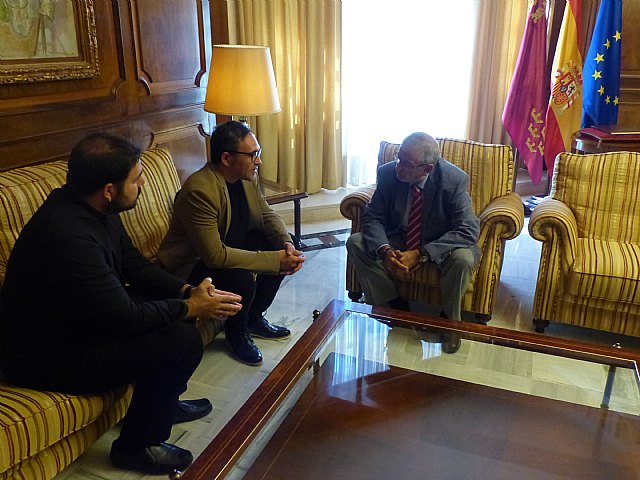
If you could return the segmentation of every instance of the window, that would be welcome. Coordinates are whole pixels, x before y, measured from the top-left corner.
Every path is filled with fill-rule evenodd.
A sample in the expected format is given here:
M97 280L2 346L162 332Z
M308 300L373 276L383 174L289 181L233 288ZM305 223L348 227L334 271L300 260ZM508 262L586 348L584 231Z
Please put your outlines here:
M405 136L415 131L424 131L436 137L443 136L461 138L466 136L469 88L479 0L401 0L394 2L386 0L343 0L342 15L342 60L343 149L347 164L347 183L354 185L373 183L375 179L379 141L384 140L400 143Z

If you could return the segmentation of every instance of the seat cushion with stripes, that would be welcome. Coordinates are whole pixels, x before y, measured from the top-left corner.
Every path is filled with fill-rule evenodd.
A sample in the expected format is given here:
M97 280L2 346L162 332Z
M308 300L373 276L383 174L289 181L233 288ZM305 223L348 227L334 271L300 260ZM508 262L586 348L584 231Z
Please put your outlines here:
M576 250L576 257L567 279L567 291L578 298L594 298L619 303L625 303L640 304L640 244L635 244L580 238Z
M19 168L0 173L0 206L2 214L0 214L0 285L4 282L8 260L16 240L22 229L46 199L52 190L63 185L66 181L67 161L57 161L42 165Z
M146 258L154 260L160 245L169 228L175 196L180 187L180 181L169 150L165 148L146 150L142 155L143 173L146 180L135 209L120 213L124 225L134 244Z
M15 465L60 441L61 439L81 430L94 422L115 405L126 399L127 406L130 387L124 387L101 395L83 396L75 396L52 392L42 392L0 384L0 425L2 432L0 438L0 472L4 472ZM124 412L120 413L115 421L119 420Z
M631 244L640 244L640 182L640 154L636 152L626 152L622 151L595 155L580 155L562 152L557 160L550 193L551 197L566 204L575 216L578 236L584 238L593 238Z

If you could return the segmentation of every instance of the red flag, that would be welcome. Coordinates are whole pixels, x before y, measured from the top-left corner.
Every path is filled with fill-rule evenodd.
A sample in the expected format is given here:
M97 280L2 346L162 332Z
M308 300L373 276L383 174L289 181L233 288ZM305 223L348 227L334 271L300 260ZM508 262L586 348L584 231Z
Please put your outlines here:
M583 87L582 74L583 61L578 42L580 37L581 27L581 0L567 0L564 15L552 69L551 94L546 120L545 159L550 177L552 174L556 156L562 151L570 151L572 134L579 130L581 126L582 108L582 91Z
M532 0L517 61L502 117L503 123L528 170L531 179L534 184L538 184L541 179L543 162L545 129L544 124L548 99L545 93L545 84L546 46L547 37L546 0Z

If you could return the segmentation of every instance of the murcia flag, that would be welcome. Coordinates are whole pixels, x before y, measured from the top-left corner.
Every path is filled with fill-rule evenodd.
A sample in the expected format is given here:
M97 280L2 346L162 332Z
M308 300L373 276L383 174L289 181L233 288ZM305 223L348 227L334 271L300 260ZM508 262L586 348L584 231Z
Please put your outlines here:
M544 152L545 162L551 177L556 156L561 152L570 150L572 134L580 129L582 112L582 97L583 83L582 74L583 56L579 49L578 41L581 30L581 0L567 0L561 28L552 68L551 95L546 117L546 134Z
M527 168L532 182L537 185L541 181L543 163L545 126L545 114L548 100L545 89L546 44L547 38L546 0L531 0L527 21L511 85L508 94L502 118L504 125Z
M622 19L622 0L602 0L599 10L593 35L584 66L584 92L582 126L587 127L595 125L613 125L617 123L620 85L620 70Z

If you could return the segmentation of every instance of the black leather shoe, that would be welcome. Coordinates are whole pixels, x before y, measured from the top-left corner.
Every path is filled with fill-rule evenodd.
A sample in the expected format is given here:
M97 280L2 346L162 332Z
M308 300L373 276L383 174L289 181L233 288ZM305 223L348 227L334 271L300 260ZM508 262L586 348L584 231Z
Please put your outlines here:
M444 353L451 354L456 353L460 349L461 345L461 340L459 335L455 334L443 334L442 339L442 350Z
M133 470L149 474L159 475L168 474L175 470L181 471L187 468L193 461L193 457L190 451L165 442L158 445L149 446L140 451L133 453L119 451L114 441L112 445L110 456L113 465L119 468L129 470Z
M262 355L259 349L255 344L248 331L249 330L239 330L231 331L225 330L225 336L233 354L240 362L253 366L258 366L262 364Z
M282 339L290 337L291 333L289 329L285 327L271 324L263 317L248 324L248 329L251 336L266 339Z
M178 403L174 420L174 424L194 421L206 416L213 410L213 406L209 400L205 398L194 400L179 400Z
M405 299L399 296L387 302L389 303L390 308L397 310L405 311L410 312L411 310L410 303Z

